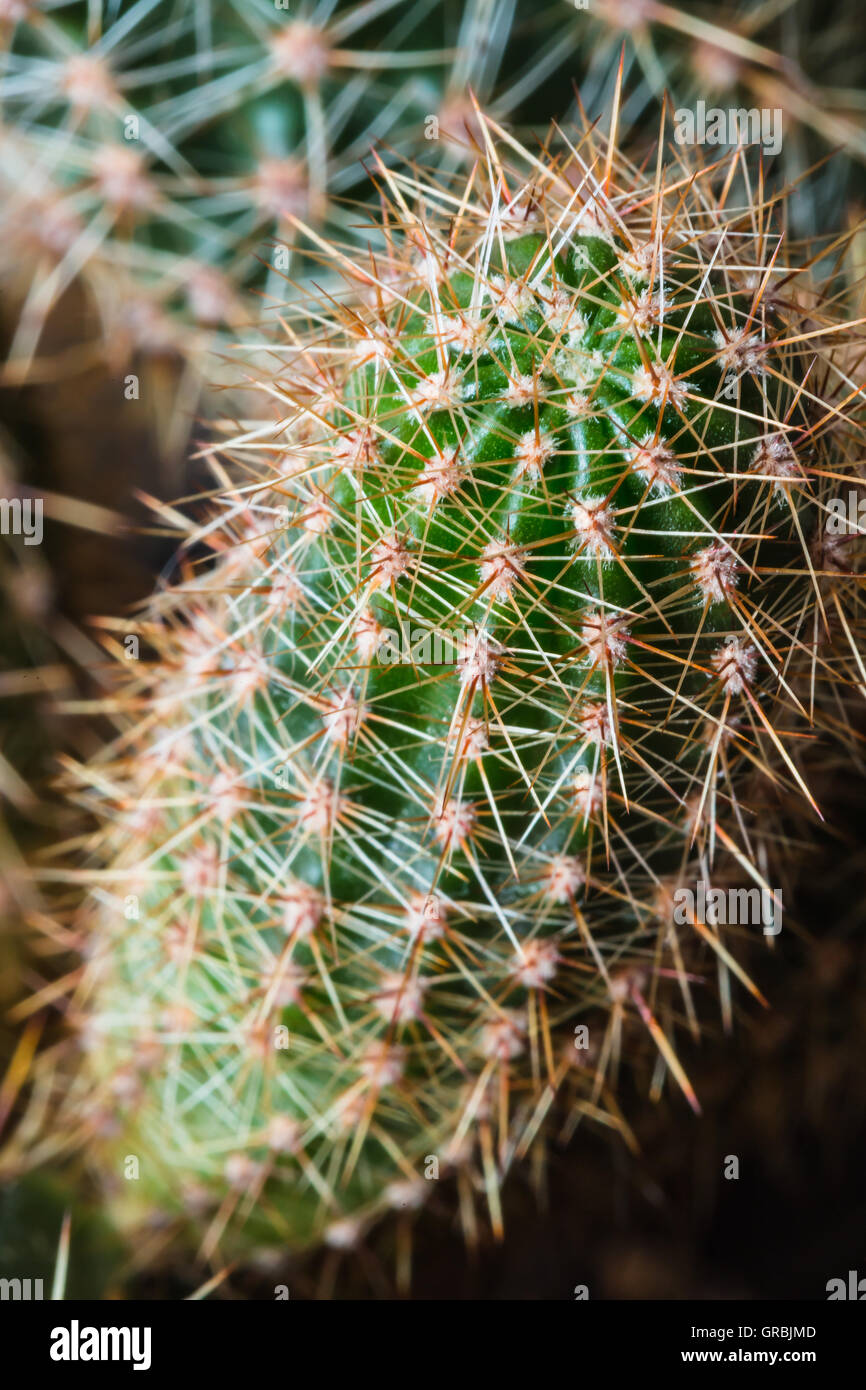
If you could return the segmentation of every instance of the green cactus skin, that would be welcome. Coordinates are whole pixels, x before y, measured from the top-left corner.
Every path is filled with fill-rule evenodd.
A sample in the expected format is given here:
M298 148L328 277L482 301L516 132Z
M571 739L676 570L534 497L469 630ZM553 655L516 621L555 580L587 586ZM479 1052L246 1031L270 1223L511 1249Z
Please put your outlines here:
M672 915L675 888L724 869L723 850L762 880L749 778L766 770L786 795L806 796L792 724L823 717L796 692L816 666L838 687L851 654L819 644L813 535L828 476L818 421L833 418L834 477L861 449L830 298L788 288L792 271L752 200L737 205L736 165L696 171L681 159L646 176L590 138L543 164L514 146L447 188L391 174L386 246L361 266L335 252L347 289L277 341L261 386L273 418L246 422L226 447L219 507L195 534L219 554L217 564L156 598L140 634L158 656L128 677L128 715L110 758L80 773L104 825L85 969L72 1003L86 1059L66 1097L123 1225L168 1217L211 1259L318 1243L350 1246L385 1207L417 1207L445 1173L456 1171L466 1203L483 1190L494 1230L501 1230L500 1183L515 1161L544 1146L552 1123L594 1117L629 1137L613 1091L621 1061L679 1088L698 1107L675 1043L684 1022L696 1027L695 981L721 976L723 1010L735 979L757 993L723 930ZM389 632L407 632L415 654L397 661Z

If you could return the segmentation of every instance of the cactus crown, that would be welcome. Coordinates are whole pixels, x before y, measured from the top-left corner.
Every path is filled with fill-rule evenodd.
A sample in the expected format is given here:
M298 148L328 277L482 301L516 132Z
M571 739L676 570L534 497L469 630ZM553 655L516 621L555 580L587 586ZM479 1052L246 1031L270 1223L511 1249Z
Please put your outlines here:
M675 886L710 874L723 852L762 882L756 772L784 793L809 796L791 728L822 723L818 676L843 696L850 654L824 623L827 564L816 535L828 469L838 478L861 447L834 300L805 287L775 228L776 203L750 195L744 152L708 169L676 161L644 174L594 132L536 158L487 122L484 159L460 181L423 184L416 170L382 173L385 210L378 242L363 265L333 249L347 289L282 326L272 353L252 352L268 417L241 421L212 453L221 496L195 534L218 558L155 600L140 633L154 653L128 685L128 716L110 757L82 774L103 824L96 911L78 998L88 1061L70 1092L130 1222L156 1206L201 1233L206 1253L267 1244L350 1243L382 1207L420 1204L434 1175L452 1168L485 1193L494 1228L501 1226L499 1184L515 1159L544 1144L552 1118L598 1117L629 1138L612 1089L623 1053L697 1102L675 1046L681 1024L698 1027L694 982L718 971L727 1015L732 977L757 992L723 930L671 916ZM140 1155L141 1181L124 1184L118 1164L125 1153Z

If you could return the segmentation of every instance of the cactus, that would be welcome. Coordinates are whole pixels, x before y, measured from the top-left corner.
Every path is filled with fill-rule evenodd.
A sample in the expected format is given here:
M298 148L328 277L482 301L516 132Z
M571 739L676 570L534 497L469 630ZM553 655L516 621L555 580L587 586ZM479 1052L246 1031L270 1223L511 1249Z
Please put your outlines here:
M105 10L76 1L62 5L13 7L0 92L5 125L3 169L10 276L24 294L22 318L11 354L16 374L28 371L48 312L73 277L84 275L102 311L106 344L116 358L132 351L181 354L194 363L201 338L239 321L238 289L267 279L281 281L311 268L297 252L296 217L342 236L358 235L358 211L349 200L365 176L362 164L375 142L423 142L426 121L443 103L466 102L469 83L490 87L509 34L513 4L481 0L468 6L459 29L447 26L433 5L405 8L397 4L290 7L219 0L205 20L162 3L125 3Z
M47 318L71 283L83 283L98 317L50 370L80 370L103 357L117 374L144 364L151 396L158 366L168 361L175 375L174 428L166 431L176 453L182 451L202 383L205 354L238 328L243 314L240 289L309 272L292 220L296 216L345 236L359 219L347 200L363 174L361 162L374 141L393 137L401 121L421 130L424 115L405 76L448 63L441 50L412 46L423 6L398 15L399 5L343 5L321 25L310 10L220 1L203 17L184 7L138 1L107 7L74 3L12 7L0 80L4 140L0 178L3 193L4 293L16 325L5 368L9 381L27 380L37 370Z
M678 104L732 92L734 101L785 108L785 157L795 160L798 173L830 146L844 146L855 158L866 158L866 137L856 103L836 90L850 85L848 20L843 6L827 36L825 12L802 0L785 21L742 14L734 31L647 0L610 0L585 12L567 0L472 0L456 25L441 7L337 4L323 21L319 11L219 0L202 20L164 3L125 3L104 9L75 0L60 5L12 4L0 19L7 46L0 87L4 126L5 236L12 253L8 268L25 292L24 312L12 354L16 372L25 372L36 352L45 315L71 278L84 273L104 313L107 345L196 357L196 337L179 326L193 324L204 337L238 319L238 288L262 281L262 262L271 262L270 275L305 272L291 218L329 224L332 233L357 238L359 220L355 200L372 143L388 143L411 155L435 129L465 142L478 133L472 112L472 92L499 118L524 123L565 113L576 81L591 115L612 95L623 40L631 93L620 123L638 134L667 89ZM820 23L824 40L815 50L823 89L804 70L811 56L805 33ZM287 250L274 272L271 244L276 236ZM828 177L836 178L844 163L837 158ZM796 201L795 212L807 216L808 202Z
M584 107L594 116L613 96L623 40L630 95L619 122L635 136L652 127L665 90L681 106L731 90L735 101L784 108L783 164L789 181L837 145L861 163L866 153L862 116L850 94L848 19L843 5L826 34L824 12L801 0L790 15L739 15L734 31L650 0L610 0L584 11L568 0L471 0L458 15L448 7L346 4L317 8L218 0L202 14L161 1L127 0L111 7L68 1L0 5L0 112L3 134L0 174L4 316L14 325L4 376L12 384L105 360L148 415L161 457L178 465L205 386L224 386L215 364L244 321L244 290L279 286L322 274L315 245L297 220L349 242L366 237L367 215L358 205L367 182L363 166L373 144L454 166L456 143L471 151L478 138L472 94L496 116L520 126L567 115L578 82ZM855 165L838 156L815 177L816 198L793 197L789 214L798 229L814 234L816 204L839 220ZM85 285L90 315L73 309L80 330L60 358L52 360L44 336L49 317L72 282ZM791 37L821 22L821 44Z
M212 451L219 498L190 534L182 582L156 596L138 632L109 624L106 647L128 669L117 743L76 774L84 804L103 824L85 880L95 885L82 932L84 960L68 1005L82 1059L62 1090L51 1139L81 1140L123 1226L166 1220L212 1260L278 1247L351 1246L384 1210L418 1207L442 1174L456 1173L467 1232L481 1191L495 1232L502 1230L501 1183L514 1165L589 1118L631 1140L616 1088L626 1067L655 1094L668 1085L699 1109L680 1050L708 1010L699 995L716 973L723 1022L731 1024L734 989L762 997L742 961L749 933L674 906L698 880L764 886L773 831L759 818L761 778L777 796L811 804L804 747L821 736L844 738L847 699L860 683L855 579L822 517L862 450L862 391L854 380L859 348L833 285L814 284L779 231L781 199L755 193L742 155L695 168L682 150L641 170L593 129L538 158L479 114L484 164L444 182L380 169L383 231L364 262L332 249L345 292L280 321L270 353L255 343L238 368L259 381L265 409ZM58 1076L46 1067L37 1083L50 1094Z
M658 102L667 91L674 107L694 108L699 99L709 108L779 112L780 148L774 151L790 185L810 170L808 192L793 192L787 217L799 236L813 236L841 220L847 200L857 190L862 198L866 132L860 96L861 72L851 53L857 22L855 12L844 0L829 7L812 0L797 0L779 10L744 4L726 6L722 20L712 6L694 9L657 4L655 0L602 0L577 17L583 24L583 41L595 50L594 62L600 72L610 63L627 35L626 78L635 93L629 100L626 117L637 133L649 93Z

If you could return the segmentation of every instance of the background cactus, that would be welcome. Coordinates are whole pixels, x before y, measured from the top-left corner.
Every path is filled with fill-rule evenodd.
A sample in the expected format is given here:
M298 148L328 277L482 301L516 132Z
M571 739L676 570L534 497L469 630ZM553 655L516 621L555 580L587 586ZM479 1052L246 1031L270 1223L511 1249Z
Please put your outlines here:
M181 453L201 386L203 356L224 331L239 327L238 288L260 280L277 232L283 244L277 275L294 274L292 214L337 228L349 212L333 199L350 189L373 139L388 137L404 105L399 95L406 69L427 60L405 46L425 7L397 16L395 4L332 7L288 14L269 4L219 4L205 15L188 7L137 2L104 9L79 3L30 9L12 31L0 93L6 123L3 152L7 295L19 305L6 376L17 381L31 376L48 314L71 282L82 279L99 316L66 355L64 369L80 371L103 354L118 375L142 363L148 375L143 399L152 403L159 364L174 386L173 429L162 428L163 451ZM398 51L382 45L389 32Z
M194 369L215 329L238 324L237 288L280 275L305 273L291 217L322 224L352 240L364 235L356 204L365 182L363 165L374 142L431 159L445 152L437 131L468 144L477 134L472 93L501 120L524 124L570 114L575 81L592 116L611 100L622 42L629 96L621 114L621 130L639 138L667 90L675 105L720 99L783 108L786 176L799 175L832 146L866 159L864 115L851 67L851 19L842 5L828 26L826 10L805 0L766 11L746 4L718 25L713 12L694 14L643 0L608 0L585 11L566 0L474 0L465 6L328 3L286 11L262 0L247 5L224 0L199 13L165 0L134 0L109 7L70 3L10 6L0 97L4 119L5 244L12 253L6 269L25 296L8 370L20 377L31 366L48 310L71 280L83 272L100 307L106 346L113 361L134 351L181 355ZM823 207L862 188L862 179L848 187L846 160L837 158L816 176ZM816 231L811 199L793 200L800 231ZM286 256L275 269L271 243L286 242Z
M809 187L793 190L788 209L789 222L799 235L815 235L843 221L850 199L862 199L866 136L862 87L862 69L853 40L857 20L845 2L826 7L811 0L795 0L777 7L737 1L724 5L671 6L651 0L602 0L576 16L583 26L578 40L593 53L593 69L601 74L611 64L625 38L626 81L631 92L622 117L637 137L662 96L668 92L673 108L693 108L699 100L709 107L780 110L782 141L776 155L791 185L809 172Z
M444 184L380 171L389 196L380 239L366 263L332 252L346 287L239 363L258 372L268 413L212 452L221 497L189 541L217 553L202 573L190 559L178 590L153 600L115 748L80 774L85 804L104 824L87 877L98 885L69 1011L85 1054L49 1142L82 1140L125 1225L166 1216L214 1258L270 1246L351 1245L383 1208L417 1206L437 1173L457 1172L465 1229L473 1231L473 1191L483 1191L494 1230L501 1229L500 1182L513 1164L591 1116L630 1139L615 1093L624 1061L657 1093L669 1081L699 1107L676 1046L704 1013L700 987L717 977L722 1022L730 1025L736 989L757 990L739 959L742 930L674 914L676 891L700 881L779 890L769 872L774 828L761 822L759 781L811 803L802 749L821 732L844 737L847 698L857 689L856 582L822 529L822 509L856 467L862 432L856 341L834 290L813 286L779 233L779 199L756 202L742 156L698 170L682 154L644 174L591 131L541 160L482 122L485 166ZM108 648L121 662L136 650L118 624Z
M4 170L10 205L6 215L15 256L9 269L21 276L22 258L33 276L11 358L20 374L33 356L46 311L73 277L84 271L101 306L108 349L180 350L193 361L197 344L190 322L206 334L235 321L238 286L261 283L270 261L271 283L301 273L304 264L289 254L296 239L295 216L355 239L360 229L354 191L366 182L363 164L375 142L432 149L437 123L464 136L464 117L471 114L470 83L484 99L495 86L515 20L514 0L475 0L458 14L430 4L323 4L293 9L220 0L203 18L172 4L135 1L106 9L75 3L23 9L11 29L0 94L6 119ZM542 53L539 74L525 51L510 61L510 82L531 93L551 60ZM275 271L271 246L275 238L288 243ZM503 96L502 109L510 111L518 94Z

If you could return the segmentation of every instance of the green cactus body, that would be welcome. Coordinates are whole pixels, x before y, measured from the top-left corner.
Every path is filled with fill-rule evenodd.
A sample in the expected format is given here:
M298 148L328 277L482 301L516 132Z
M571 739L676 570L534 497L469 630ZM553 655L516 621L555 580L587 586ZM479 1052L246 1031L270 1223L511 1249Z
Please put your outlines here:
M813 583L800 553L811 532L814 487L796 453L810 417L780 295L771 320L767 242L712 200L710 175L697 178L691 220L682 209L681 170L653 186L619 160L608 194L585 172L583 198L556 164L525 174L524 202L505 202L497 175L437 206L438 191L364 267L347 268L348 295L289 341L288 361L262 383L275 414L227 445L238 481L202 534L220 554L217 566L156 601L144 633L161 657L135 684L116 762L88 777L107 819L103 877L81 1000L88 1059L73 1094L86 1108L94 1158L130 1224L159 1209L196 1234L208 1253L353 1240L384 1207L415 1207L449 1170L485 1191L496 1230L501 1176L547 1133L548 1112L596 1116L625 1131L611 1090L624 1040L638 1033L693 1105L697 1103L673 1045L679 1008L693 1019L693 970L720 969L750 983L716 931L671 919L671 892L711 863L717 837L749 854L737 778L783 744L769 717L790 690L800 611ZM125 1183L121 1166L132 1154L140 1176ZM790 758L778 780L798 788Z

